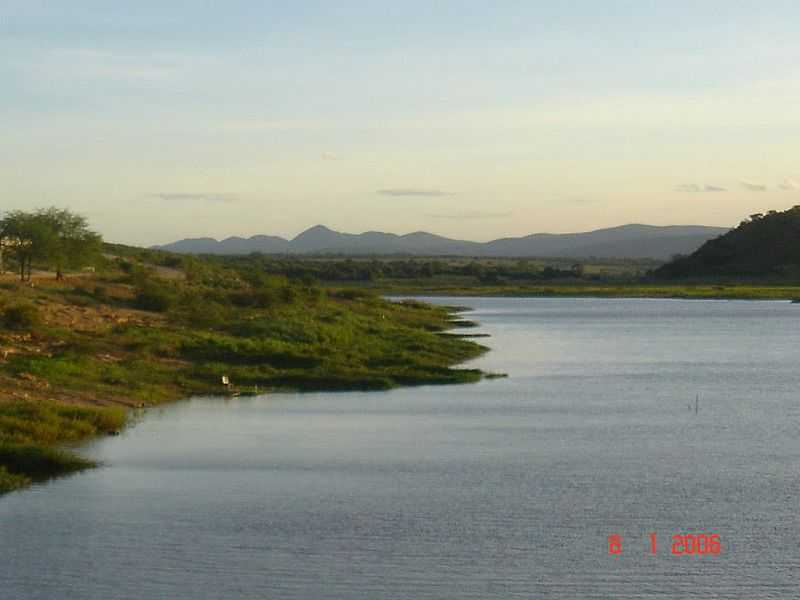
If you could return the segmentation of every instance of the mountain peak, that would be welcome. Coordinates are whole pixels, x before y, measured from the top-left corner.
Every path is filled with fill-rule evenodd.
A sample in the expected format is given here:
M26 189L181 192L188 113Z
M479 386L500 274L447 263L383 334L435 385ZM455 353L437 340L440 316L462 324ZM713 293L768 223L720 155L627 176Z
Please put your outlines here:
M451 239L423 231L418 231L402 235L373 231L357 234L341 233L319 224L304 231L290 241L272 236L254 236L246 240L235 237L218 242L210 239L200 240L184 240L161 247L166 250L189 253L244 254L252 252L291 254L323 253L344 255L484 256L504 257L612 258L643 258L666 259L675 254L692 252L709 239L725 233L728 229L697 226L653 226L633 224L588 232L567 234L535 234L523 237L500 239L485 243Z
M311 234L311 235L326 234L333 234L338 233L333 230L321 224L317 224L317 225L310 227L299 234L293 239L299 238L299 237Z

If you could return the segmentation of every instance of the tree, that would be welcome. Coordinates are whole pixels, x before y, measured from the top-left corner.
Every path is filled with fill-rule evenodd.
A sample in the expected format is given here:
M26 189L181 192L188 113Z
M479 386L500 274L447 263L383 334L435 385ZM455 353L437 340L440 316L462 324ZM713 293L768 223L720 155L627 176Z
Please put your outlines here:
M34 259L38 260L46 258L52 233L47 226L41 219L37 219L33 214L17 210L7 214L0 224L0 236L3 241L3 245L11 251L18 263L21 281L30 280L31 265Z
M45 255L55 267L57 280L63 279L63 270L67 267L77 268L85 265L99 254L102 242L101 236L89 229L87 220L84 216L73 213L68 210L52 207L47 209L41 209L34 214L34 218L42 222L50 232L44 252Z
M63 270L67 267L78 267L87 263L99 253L102 240L100 236L89 229L85 217L66 210L52 207L33 212L15 211L9 212L0 222L0 237L3 247L11 251L18 263L21 281L29 280L33 261L49 262L55 267L57 280L63 279Z

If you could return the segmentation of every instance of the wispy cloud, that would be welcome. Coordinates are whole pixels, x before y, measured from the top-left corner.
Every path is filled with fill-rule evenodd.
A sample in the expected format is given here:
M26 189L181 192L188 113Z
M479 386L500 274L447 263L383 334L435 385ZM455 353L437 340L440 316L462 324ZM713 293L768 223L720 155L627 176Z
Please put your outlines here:
M764 192L767 190L767 186L759 183L746 180L743 180L739 182L743 188L748 191L753 192Z
M710 193L727 192L726 188L708 184L701 185L692 183L693 184L680 184L675 187L675 191L686 193Z
M386 196L399 197L441 197L454 195L453 193L441 190L435 189L409 188L393 188L387 189L378 190L378 194Z
M600 203L601 199L596 197L580 196L568 196L566 197L558 197L555 201L560 205L565 205L582 206Z
M439 214L429 214L427 217L439 219L462 219L466 220L471 219L499 219L511 217L513 212L497 212L497 213L477 211L464 211L466 212Z
M196 193L167 193L163 192L161 193L153 194L153 197L170 202L195 202L218 203L227 203L236 201L239 195L228 193L202 192Z
M800 184L794 179L790 178L786 178L778 187L782 190L787 191L800 190Z

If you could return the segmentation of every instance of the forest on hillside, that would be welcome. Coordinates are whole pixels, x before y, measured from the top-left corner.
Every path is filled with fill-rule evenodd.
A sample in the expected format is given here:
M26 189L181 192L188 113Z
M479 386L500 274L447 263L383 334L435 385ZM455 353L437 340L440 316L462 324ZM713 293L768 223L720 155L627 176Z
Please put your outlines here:
M800 279L800 204L785 211L770 211L766 214L758 213L752 215L731 231L707 242L691 255L677 258L653 271L654 277L662 279L725 277L766 277L774 279L793 280Z

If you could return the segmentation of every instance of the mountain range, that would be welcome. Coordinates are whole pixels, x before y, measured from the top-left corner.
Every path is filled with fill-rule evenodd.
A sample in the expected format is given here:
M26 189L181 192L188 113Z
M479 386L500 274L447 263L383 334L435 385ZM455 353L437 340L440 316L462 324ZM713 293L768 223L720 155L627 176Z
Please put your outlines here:
M311 227L290 240L278 236L258 235L249 238L231 237L218 241L212 238L185 239L153 248L188 254L247 254L255 252L267 254L400 255L435 256L599 258L648 258L665 260L674 255L691 253L709 240L727 232L728 228L701 226L656 226L636 224L622 226L581 233L563 234L538 233L516 238L503 238L484 243L452 239L421 231L402 235L372 231L356 234L338 232L321 225Z

